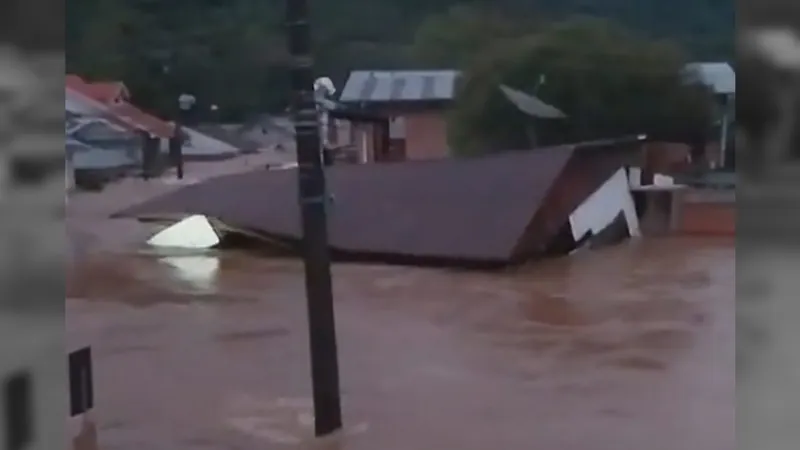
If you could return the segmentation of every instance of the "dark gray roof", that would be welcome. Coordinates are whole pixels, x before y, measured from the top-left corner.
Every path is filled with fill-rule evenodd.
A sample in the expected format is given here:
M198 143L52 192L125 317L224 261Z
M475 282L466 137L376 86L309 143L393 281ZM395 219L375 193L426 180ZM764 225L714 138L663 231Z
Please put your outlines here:
M559 239L561 225L568 223L571 210L560 205L580 204L638 151L639 140L628 138L527 151L500 152L484 157L378 164L335 165L326 169L329 191L335 195L329 218L330 247L335 256L365 257L384 262L404 261L415 265L426 261L509 262L540 255ZM165 218L194 214L213 217L234 229L251 231L298 249L303 239L297 199L297 169L273 171L258 171L219 177L178 190L117 213L114 217ZM258 203L239 201L244 193L259 193ZM573 185L564 185L573 180L583 180Z
M395 102L432 101L452 100L454 96L456 83L460 72L453 70L434 70L430 71L352 71L341 93L339 100L343 102Z
M566 118L565 114L557 108L546 103L534 96L501 84L500 88L504 95L519 109L523 112L533 117L545 119L557 119Z

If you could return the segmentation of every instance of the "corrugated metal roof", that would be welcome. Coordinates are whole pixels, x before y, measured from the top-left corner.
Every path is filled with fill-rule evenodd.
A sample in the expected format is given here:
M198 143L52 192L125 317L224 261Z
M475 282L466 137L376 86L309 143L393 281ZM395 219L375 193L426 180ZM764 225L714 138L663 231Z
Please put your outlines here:
M698 81L710 87L717 94L735 94L736 90L736 79L735 72L731 65L725 62L701 62L686 64L685 69L686 73L693 77Z
M544 102L536 97L501 84L500 89L508 99L511 102L521 111L533 117L545 119L557 119L566 118L566 115L559 109Z
M459 72L454 70L436 70L434 71L352 71L341 93L339 100L343 102L398 102L449 100L454 99L455 87Z

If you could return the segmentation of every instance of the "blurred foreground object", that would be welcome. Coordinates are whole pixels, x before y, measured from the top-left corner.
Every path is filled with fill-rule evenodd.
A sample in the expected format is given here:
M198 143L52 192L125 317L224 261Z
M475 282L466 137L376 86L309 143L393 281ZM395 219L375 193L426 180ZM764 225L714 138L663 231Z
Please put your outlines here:
M738 144L737 151L744 162L742 174L750 181L765 182L774 180L777 171L782 171L785 164L797 159L798 126L800 119L798 107L800 102L800 35L793 27L777 23L755 23L741 28L737 42L739 58L737 62L741 85L745 88L740 94L736 104L737 119L741 134Z
M66 397L64 349L63 343L64 323L63 316L41 317L4 310L0 315L0 380L0 450L48 450L62 448L65 441L64 422L66 414Z
M86 417L82 422L81 429L77 436L74 437L72 441L72 450L99 450L97 431L97 428L95 424L90 418Z
M65 0L4 0L0 5L0 42L11 44L26 52L63 52L65 33Z

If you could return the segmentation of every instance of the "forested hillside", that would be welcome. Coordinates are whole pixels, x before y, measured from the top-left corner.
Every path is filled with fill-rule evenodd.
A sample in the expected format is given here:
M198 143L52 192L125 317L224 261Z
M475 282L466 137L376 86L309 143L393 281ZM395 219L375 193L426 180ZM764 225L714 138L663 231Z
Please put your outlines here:
M67 57L69 70L92 78L123 79L133 91L137 102L166 114L180 91L189 91L196 95L202 104L218 104L224 120L240 120L256 112L281 108L285 101L284 43L282 32L283 0L68 0L67 5ZM420 25L427 22L430 35L432 19L466 2L455 0L311 0L319 73L331 76L338 82L353 68L403 68L438 64L429 57L437 53L418 48L430 41L417 36ZM532 29L557 19L578 15L602 17L617 21L644 37L666 38L679 44L695 59L732 59L735 5L729 0L483 0L469 3L477 10L490 12L509 27ZM476 26L476 30L436 29L437 34L469 33L468 39L481 40L484 30ZM441 60L438 65L453 65L453 61Z

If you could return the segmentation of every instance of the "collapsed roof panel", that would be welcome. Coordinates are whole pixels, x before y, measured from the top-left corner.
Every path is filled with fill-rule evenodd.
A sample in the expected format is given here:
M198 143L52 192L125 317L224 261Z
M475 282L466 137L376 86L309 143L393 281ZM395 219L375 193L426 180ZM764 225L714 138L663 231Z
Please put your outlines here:
M508 152L477 158L378 164L332 166L326 171L331 203L329 209L330 246L333 250L347 254L438 260L504 263L534 254L544 249L575 209L625 164L617 147L630 145L630 141L609 141L577 145ZM296 169L279 171L259 171L217 178L154 199L120 212L116 216L147 218L173 218L181 215L202 214L237 229L251 230L265 236L298 242L301 236ZM554 189L558 183L568 183L577 177L588 180L581 189ZM603 160L605 164L572 164L574 159ZM559 224L555 227L531 226L535 221ZM568 166L575 168L569 177L563 175ZM539 211L547 203L551 205L545 213ZM570 205L566 210L552 205ZM591 174L595 165L599 173Z

